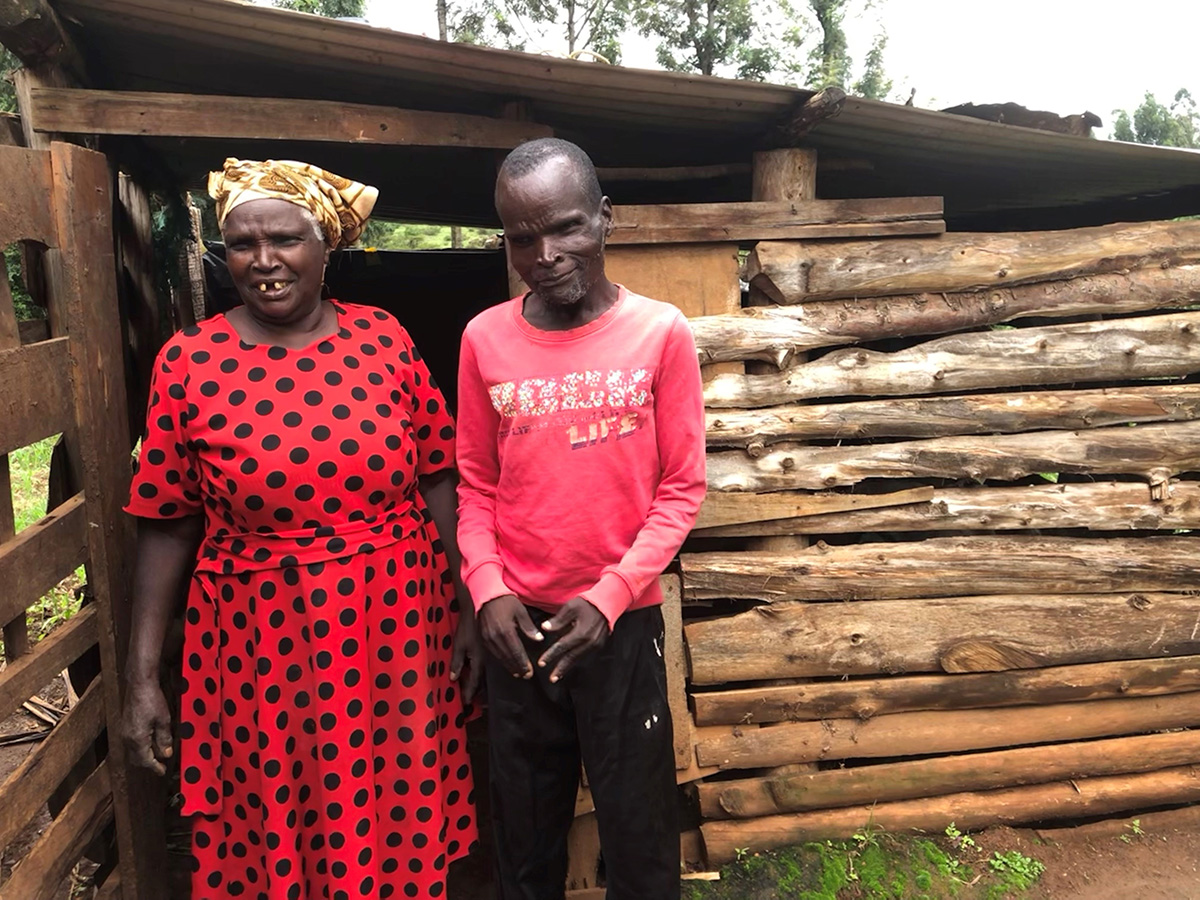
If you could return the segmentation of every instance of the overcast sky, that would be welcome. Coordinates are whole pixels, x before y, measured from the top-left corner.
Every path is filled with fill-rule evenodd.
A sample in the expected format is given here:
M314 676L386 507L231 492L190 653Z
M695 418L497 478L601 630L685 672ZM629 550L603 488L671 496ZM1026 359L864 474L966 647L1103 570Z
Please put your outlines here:
M881 22L888 33L886 65L897 95L906 98L915 87L917 105L936 109L964 102L994 103L1011 101L1065 115L1090 109L1106 123L1099 135L1107 134L1114 109L1136 107L1147 89L1168 105L1178 88L1187 87L1200 95L1200 0L909 0L875 0L874 7L847 20L846 29L857 68ZM437 37L435 0L368 0L367 15L372 24ZM625 42L623 52L626 65L655 68L653 45L634 36ZM543 49L562 52L549 42Z

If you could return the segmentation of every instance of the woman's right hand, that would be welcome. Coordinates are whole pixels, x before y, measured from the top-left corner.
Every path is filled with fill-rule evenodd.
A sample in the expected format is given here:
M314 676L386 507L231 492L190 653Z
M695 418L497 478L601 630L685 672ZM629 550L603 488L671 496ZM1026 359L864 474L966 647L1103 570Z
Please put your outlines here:
M173 755L170 711L163 691L157 680L130 685L126 698L122 721L122 735L130 764L150 769L160 775L165 773L164 761Z

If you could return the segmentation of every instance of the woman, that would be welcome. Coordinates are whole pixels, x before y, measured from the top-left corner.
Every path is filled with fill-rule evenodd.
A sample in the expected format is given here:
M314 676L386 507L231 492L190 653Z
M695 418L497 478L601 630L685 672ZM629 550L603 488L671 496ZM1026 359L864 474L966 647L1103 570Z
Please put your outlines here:
M126 511L140 518L124 736L133 762L161 771L171 749L169 715L158 677L163 641L178 587L194 562L185 621L180 768L184 815L193 815L193 897L289 900L442 896L448 862L467 853L476 836L458 676L467 666L462 696L469 701L481 666L469 599L458 579L452 418L420 355L398 323L383 311L321 299L323 275L331 249L357 239L377 192L303 163L229 161L209 181L226 245L228 268L244 305L175 335L158 354L139 464Z

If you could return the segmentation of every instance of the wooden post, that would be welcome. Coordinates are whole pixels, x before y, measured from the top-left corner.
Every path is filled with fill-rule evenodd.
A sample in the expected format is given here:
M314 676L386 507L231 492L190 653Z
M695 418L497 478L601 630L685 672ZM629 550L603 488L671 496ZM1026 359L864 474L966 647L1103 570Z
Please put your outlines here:
M78 427L78 464L87 501L89 580L97 607L106 715L110 735L117 735L123 697L121 677L128 638L134 538L131 521L121 510L131 474L121 329L119 324L112 235L110 177L107 159L101 154L58 142L51 145L54 209L61 246L51 260L55 303L60 306L71 339L69 376L74 386ZM165 805L162 782L146 771L127 769L122 741L109 740L108 770L111 778L123 893L126 900L146 900L168 896L163 882L166 870L162 820Z
M752 201L791 201L816 199L817 152L811 149L791 148L787 149L756 152L753 158L752 185Z
M533 119L532 103L526 99L518 99L505 102L502 106L500 115L502 119L527 122ZM507 243L504 243L505 258L508 280L508 294L510 298L525 294L529 289L525 283L512 266L508 253ZM497 151L496 156L496 166L498 171L504 159L507 155L507 151Z
M752 201L791 201L816 199L816 175L817 151L809 149L790 148L779 150L756 152L754 156L752 179ZM748 549L782 551L808 547L808 539L800 535L777 535L751 539ZM768 364L751 362L746 364L748 374L765 374L776 369ZM806 357L802 354L797 354L794 362L802 362Z

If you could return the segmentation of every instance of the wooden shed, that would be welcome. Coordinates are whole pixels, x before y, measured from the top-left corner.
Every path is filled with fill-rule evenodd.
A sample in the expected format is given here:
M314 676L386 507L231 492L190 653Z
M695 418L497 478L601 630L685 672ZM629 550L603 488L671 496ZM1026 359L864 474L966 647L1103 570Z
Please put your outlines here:
M869 820L892 830L1075 819L1186 804L1200 799L1200 628L1200 422L1200 222L1178 219L1200 213L1200 154L1023 129L925 110L771 85L638 70L465 46L228 0L1 0L0 40L27 64L16 76L21 116L1 154L0 234L22 243L26 282L49 316L20 324L0 295L0 453L61 432L66 449L51 513L15 538L0 506L0 583L9 584L0 706L6 715L61 668L99 643L101 679L0 789L0 844L73 772L76 791L0 896L48 898L88 844L114 821L119 864L101 886L102 897L163 898L163 786L126 768L118 741L97 753L93 741L118 720L133 533L120 512L151 359L167 334L203 311L192 254L154 258L148 193L197 189L226 156L300 158L379 186L384 218L495 226L491 200L497 161L520 141L551 133L580 143L595 159L619 225L607 254L610 277L677 305L691 318L707 378L710 497L676 571L665 574L680 797L693 804L684 857L714 867L744 848L847 835ZM409 327L443 384L452 384L460 331L471 314L513 292L502 251L371 254L348 250L334 266L342 298L385 305ZM24 607L82 561L94 603L44 643L22 641ZM595 829L586 790L580 791L569 887L597 888ZM162 271L175 272L172 296L158 288Z

